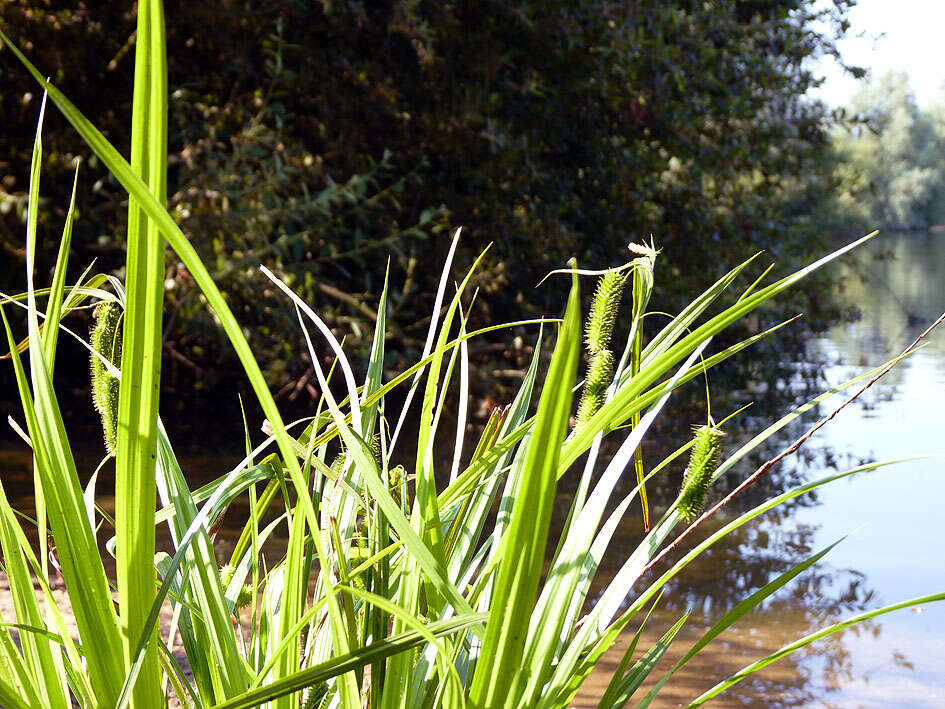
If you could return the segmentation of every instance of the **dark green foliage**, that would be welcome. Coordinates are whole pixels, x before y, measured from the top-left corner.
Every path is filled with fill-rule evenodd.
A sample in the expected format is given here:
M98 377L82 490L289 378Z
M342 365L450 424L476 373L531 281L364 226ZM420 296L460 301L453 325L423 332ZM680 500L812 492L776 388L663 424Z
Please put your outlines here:
M285 397L312 392L292 312L270 297L255 270L264 261L346 336L353 357L366 346L389 251L393 256L390 307L392 359L402 359L423 345L416 294L433 294L448 223L466 226L459 264L490 242L496 243L477 279L490 298L480 298L470 326L489 317L485 304L503 311L518 301L542 313L561 305L557 286L532 287L551 268L574 255L593 267L631 240L650 235L676 255L675 268L709 282L725 264L768 245L781 257L803 258L809 248L796 230L796 193L816 184L832 118L824 106L802 96L816 80L806 60L813 55L831 52L850 0L824 7L813 0L689 2L575 0L484 3L226 0L167 5L170 106L169 207L211 269L274 383ZM0 4L0 24L120 148L128 144L134 7L125 1L57 3L56 11L28 0ZM168 380L172 386L211 387L226 372L223 342L186 269L171 259L166 277ZM3 172L0 246L15 253L20 232L17 214L24 188L38 97L31 80L7 54L0 53ZM84 207L73 241L81 262L98 256L101 267L119 268L124 195L92 160L81 178L77 203ZM72 157L81 144L63 124L50 121L45 136L49 161L43 181L49 211L68 203ZM699 285L674 276L667 281L667 310Z
M694 429L694 444L692 448L689 464L685 472L679 498L679 515L685 521L690 522L699 515L704 505L707 492L718 463L720 444L724 434L719 428L709 425L704 425Z
M90 355L91 387L94 408L100 415L106 448L110 454L114 454L117 441L118 407L120 380L110 373L100 357L93 353ZM121 359L121 335L120 322L122 314L122 308L114 302L99 304L94 311L94 319L89 341L90 347L117 368Z

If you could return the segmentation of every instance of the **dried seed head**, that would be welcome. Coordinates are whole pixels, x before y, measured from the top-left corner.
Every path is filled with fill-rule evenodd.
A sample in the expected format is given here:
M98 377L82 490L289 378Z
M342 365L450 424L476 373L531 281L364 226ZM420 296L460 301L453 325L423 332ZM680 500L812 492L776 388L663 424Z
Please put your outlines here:
M106 447L109 453L114 453L117 442L118 406L120 380L109 372L103 361L94 353L90 355L91 385L94 409L100 414ZM120 320L123 310L115 303L100 303L93 312L93 325L91 330L89 343L92 349L117 368L121 357L121 339Z
M684 476L679 498L679 515L685 521L690 522L701 512L712 476L717 468L721 439L724 434L718 427L706 425L695 428L693 445L689 463Z

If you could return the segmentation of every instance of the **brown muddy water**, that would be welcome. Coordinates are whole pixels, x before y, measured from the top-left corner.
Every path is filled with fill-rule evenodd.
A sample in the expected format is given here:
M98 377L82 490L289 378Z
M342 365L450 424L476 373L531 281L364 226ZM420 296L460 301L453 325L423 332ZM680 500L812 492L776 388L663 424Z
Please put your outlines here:
M692 615L644 689L661 676L728 609L784 571L843 536L850 535L823 560L725 632L677 674L652 707L679 707L741 668L805 634L859 612L945 589L945 458L905 463L836 482L784 509L766 514L716 545L669 585L638 646L646 649L688 609ZM945 708L945 604L932 604L887 615L808 646L804 651L764 669L707 705L717 707ZM945 309L945 234L880 236L842 265L845 303L860 307L863 316L810 339L798 371L817 363L825 388L895 355ZM769 494L865 461L928 453L945 453L945 330L930 337L929 346L909 358L811 440L800 458L790 460L749 498L710 521L696 542ZM29 462L21 449L0 450L0 474L13 504L27 511L31 506ZM584 686L573 706L594 708L630 639L628 632ZM605 584L640 539L639 514L631 514L599 571L599 584ZM225 469L217 459L181 459L193 486ZM772 384L759 381L747 385L743 400L762 396ZM672 486L653 492L655 508L673 492ZM749 430L762 428L768 419L748 417ZM807 427L792 429L779 443L785 444ZM801 387L801 382L787 379L779 387ZM224 530L218 541L224 547L232 542ZM92 469L97 461L90 458L79 463ZM808 425L817 419L812 412L803 422Z

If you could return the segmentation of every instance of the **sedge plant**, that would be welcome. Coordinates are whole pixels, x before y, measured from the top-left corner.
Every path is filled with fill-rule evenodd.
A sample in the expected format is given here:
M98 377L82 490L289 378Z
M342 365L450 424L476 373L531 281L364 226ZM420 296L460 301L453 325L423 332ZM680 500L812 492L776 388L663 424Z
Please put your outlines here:
M658 254L652 245L633 245L633 260L603 277L598 289L608 297L587 325L581 311L581 271L572 263L570 293L562 318L467 328L468 290L477 260L448 297L458 231L444 265L420 360L385 382L386 292L381 293L370 356L360 380L333 331L277 274L261 269L299 320L300 345L308 351L322 395L310 417L284 422L241 328L203 263L165 208L167 85L162 4L157 0L139 1L131 158L125 159L4 34L2 39L129 195L126 279L86 272L66 284L74 205L69 206L51 286L34 283L42 154L42 114L34 143L26 234L26 291L2 297L0 309L23 412L10 421L34 455L36 509L28 516L12 508L0 483L0 549L14 611L0 626L0 704L6 707L184 707L207 708L566 707L621 633L638 630L598 706L647 706L680 667L735 621L823 557L825 548L770 582L723 616L644 697L637 692L686 621L683 616L650 648L637 648L641 630L665 586L719 539L781 503L840 479L896 461L877 462L830 475L784 492L730 521L643 586L641 572L699 512L709 486L727 471L738 472L748 452L809 410L879 371L865 372L788 413L736 450L728 450L714 423L697 429L695 439L647 470L639 446L677 389L779 329L780 325L710 354L709 343L715 335L870 237L866 237L766 286L756 279L734 297L728 296L755 258L739 264L697 297L647 342L642 337ZM169 247L190 272L234 348L263 413L264 438L233 468L199 489L190 489L160 416L162 301L165 250ZM63 333L88 347L108 452L116 462L115 515L98 503L95 473L78 470L53 383L58 338ZM527 324L535 327L536 351L513 401L493 413L476 440L468 439L469 342L490 332ZM691 449L684 488L628 555L610 544L647 482ZM940 592L871 611L797 641L693 699L695 706L790 652L853 623L907 606L945 599ZM250 516L222 566L210 532L230 503L246 497ZM550 546L552 502L565 474L579 480L556 548ZM625 283L633 290L626 344L612 349L611 337ZM68 326L70 312L94 307L97 325L88 339ZM622 554L619 571L591 592L602 558ZM69 605L58 605L51 589L60 573ZM587 382L578 381L584 338L590 359ZM169 532L171 553L155 551L160 526ZM540 367L543 335L554 338L547 368ZM630 467L638 479L628 494L618 493ZM603 438L615 438L616 454L601 460ZM26 336L16 335L14 311L25 314ZM442 425L451 409L458 421L453 436ZM114 556L114 575L99 549ZM401 392L392 408L388 393Z

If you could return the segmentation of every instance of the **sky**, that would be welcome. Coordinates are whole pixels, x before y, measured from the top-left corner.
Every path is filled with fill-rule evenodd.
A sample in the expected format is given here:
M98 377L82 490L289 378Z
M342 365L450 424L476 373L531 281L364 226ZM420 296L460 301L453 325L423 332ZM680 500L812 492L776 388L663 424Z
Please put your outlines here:
M841 54L848 63L869 68L876 75L889 70L904 70L908 72L911 85L921 106L930 102L945 82L945 0L860 0L850 14L851 26L849 38L840 43ZM817 94L830 105L841 106L846 105L859 83L843 74L831 60L821 67L827 81Z

